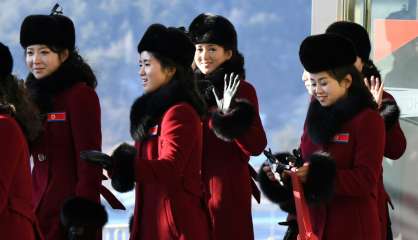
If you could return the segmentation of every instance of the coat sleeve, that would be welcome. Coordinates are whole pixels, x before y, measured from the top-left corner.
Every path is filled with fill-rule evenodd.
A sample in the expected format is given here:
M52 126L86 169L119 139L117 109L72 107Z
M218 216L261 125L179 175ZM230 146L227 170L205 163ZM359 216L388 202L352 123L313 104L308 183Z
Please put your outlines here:
M158 159L150 160L139 160L135 161L135 180L139 182L157 182L169 185L174 184L183 176L184 170L189 161L195 161L198 159L191 159L192 151L197 148L201 148L202 140L202 127L201 122L197 114L190 105L180 104L172 107L164 114L161 124L161 130L159 143L159 154Z
M83 197L95 202L99 201L99 191L101 184L102 169L99 167L85 161L80 160L80 152L86 150L101 150L101 131L100 106L98 97L94 90L84 85L78 86L74 93L70 97L69 104L71 128L75 150L75 154L77 165L77 177L78 181L76 187L76 196Z
M335 194L354 197L359 197L371 195L376 193L377 184L379 177L384 152L385 140L385 129L383 120L377 113L370 111L366 111L361 118L359 118L354 130L355 138L355 145L353 155L354 158L352 167L348 169L337 169L337 173Z
M234 141L246 156L255 156L261 154L267 144L266 134L265 134L259 114L259 107L256 92L252 85L245 81L241 81L240 87L235 99L236 99L236 103L230 111L230 113L223 116L219 111L212 115L210 126L217 136L225 140Z
M18 160L22 152L18 149L22 147L22 143L19 140L17 125L13 124L10 120L6 119L0 119L0 151L1 155L0 162L0 216L3 212L7 206L9 196L9 192L13 181L14 173L18 164ZM19 169L19 171L23 171L23 169Z
M384 119L393 119L394 125L389 128L387 127L386 137L385 152L384 156L389 159L396 160L400 158L404 153L406 149L407 143L405 136L400 126L399 119L399 108L397 111L398 113L396 117L396 111L381 111L381 114ZM384 102L392 102L394 106L391 108L398 108L397 104L393 96L386 92L384 92L383 97Z

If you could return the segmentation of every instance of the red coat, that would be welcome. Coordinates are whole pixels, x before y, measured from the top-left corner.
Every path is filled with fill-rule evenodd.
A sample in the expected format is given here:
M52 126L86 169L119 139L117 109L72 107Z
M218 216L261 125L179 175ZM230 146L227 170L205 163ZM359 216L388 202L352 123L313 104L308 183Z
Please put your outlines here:
M406 139L398 121L397 121L393 127L386 132L385 154L384 155L385 157L393 160L397 160L402 156L406 149ZM383 182L383 168L381 168L382 173L379 182L379 191L378 195L379 207L379 213L381 224L381 228L382 240L387 240L387 228L389 216L388 215L388 205L387 205L390 200L389 196L385 190ZM383 100L391 100L396 102L392 95L386 92L383 92Z
M350 120L344 123L335 136L342 136L339 142L334 142L324 145L315 145L310 138L305 127L301 142L301 147L302 155L305 160L314 152L318 150L327 151L336 162L337 168L337 177L336 181L335 194L329 203L320 205L315 207L310 207L311 211L312 223L315 232L320 239L339 240L380 240L380 226L377 203L378 183L381 176L381 165L384 151L385 141L385 135L384 122L377 112L367 109L357 114Z
M35 239L35 216L33 211L30 170L29 161L29 152L24 135L15 120L6 115L0 115L0 151L1 155L0 160L0 235L2 239L23 239L28 240Z
M49 113L48 118L44 124L45 130L40 138L31 148L31 154L34 160L33 179L34 207L41 229L46 239L66 239L60 227L59 213L63 203L70 196L80 196L99 203L99 191L102 173L100 168L79 159L79 152L85 150L101 150L101 136L100 107L98 98L94 90L83 83L78 83L70 88L56 95L53 99L53 105L54 113Z
M266 136L259 116L258 103L256 92L253 86L246 81L241 80L238 92L235 98L248 100L255 109L255 116L251 127L240 137L228 142L222 140L215 135L211 128L210 119L204 120L203 139L203 166L202 171L206 188L209 189L209 200L208 204L212 220L214 240L235 239L245 240L254 238L251 208L252 180L250 175L248 162L251 156L259 155L264 149L267 143Z
M155 127L151 128L149 132L151 136L146 140L135 143L138 153L135 162L136 197L133 226L130 239L153 240L169 240L173 239L190 240L202 240L209 239L210 234L208 228L208 217L202 205L201 165L202 151L202 127L200 119L195 110L188 103L177 103L167 109Z

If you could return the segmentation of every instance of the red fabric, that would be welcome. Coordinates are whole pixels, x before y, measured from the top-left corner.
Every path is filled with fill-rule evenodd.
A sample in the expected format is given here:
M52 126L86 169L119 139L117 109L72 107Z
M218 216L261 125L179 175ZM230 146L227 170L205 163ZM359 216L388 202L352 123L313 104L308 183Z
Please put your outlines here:
M380 240L380 226L377 203L378 183L381 176L381 165L384 151L385 141L385 132L383 120L377 112L367 109L358 114L349 121L345 123L342 127L336 134L349 133L349 143L341 143L333 142L322 146L316 145L310 140L306 127L301 140L301 149L304 160L308 160L310 155L317 150L322 150L329 153L336 162L337 168L337 174L335 194L332 200L328 203L310 207L312 222L315 234L321 239L358 240Z
M254 107L256 113L254 121L250 129L242 136L230 142L226 142L215 136L209 125L210 119L205 119L203 127L203 161L202 172L209 199L208 205L210 210L214 236L214 240L235 239L246 240L254 238L251 210L251 195L253 191L251 181L252 181L249 170L248 163L250 156L254 156L259 155L266 146L267 142L266 137L259 115L258 102L255 89L248 81L241 80L238 92L236 98L248 100Z
M24 136L15 120L5 115L0 115L0 151L1 155L0 160L0 233L1 239L24 239L30 240L35 239L35 218L33 210L29 159L29 150Z
M158 125L157 135L150 135L148 139L142 142L136 142L136 147L138 151L138 155L135 161L136 191L136 197L133 227L130 239L153 240L169 240L173 239L190 240L197 239L201 240L210 239L208 217L202 205L201 161L202 155L202 125L199 117L193 108L188 104L180 103L169 108L164 114Z
M406 139L398 121L393 127L393 128L386 132L385 154L383 155L387 158L393 160L398 160L402 156L406 149ZM383 166L381 169L381 176L379 180L378 203L379 209L379 213L381 224L381 240L387 240L387 228L389 216L388 215L388 203L391 199L385 190L383 180ZM386 92L383 92L383 99L395 101L392 95Z
M60 210L64 201L72 196L77 196L86 198L98 203L100 202L99 193L101 183L102 169L84 161L80 160L79 155L80 151L87 150L101 150L101 130L100 107L98 98L94 90L82 83L79 83L54 97L54 112L65 113L65 121L49 122L45 121L45 130L43 134L31 148L31 154L34 160L33 181L34 203L37 217L42 231L46 239L62 240L66 239L63 232L60 228L59 217Z
M296 210L299 233L297 239L300 240L318 240L317 236L313 232L312 226L311 222L309 209L304 196L304 191L300 180L296 173L293 170L290 174L292 182L292 187Z

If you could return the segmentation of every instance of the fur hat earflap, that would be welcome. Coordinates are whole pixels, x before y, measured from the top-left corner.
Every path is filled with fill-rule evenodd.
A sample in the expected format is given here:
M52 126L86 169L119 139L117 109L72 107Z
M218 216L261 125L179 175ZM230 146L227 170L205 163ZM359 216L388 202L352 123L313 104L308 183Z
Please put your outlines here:
M304 188L306 200L310 203L315 203L323 201L328 201L333 196L336 178L336 164L334 160L328 153L322 152L317 152L311 155L309 165L309 171L308 171L306 183L304 184Z
M122 193L130 191L134 188L135 184L134 167L134 162L137 152L135 147L126 143L123 143L117 147L114 151L112 155L112 163L113 167L112 172L112 179L111 184L114 189Z
M386 130L390 130L398 121L400 116L400 110L396 102L393 100L383 99L385 100L382 100L381 106L379 110L380 114L383 118L385 123L385 126Z
M234 106L228 113L224 114L219 111L214 112L212 115L212 119L211 123L214 133L221 139L225 141L231 141L235 138L240 136L251 127L255 116L255 112L254 108L251 103L246 100L242 99L237 99Z
M78 228L79 232L81 236L85 235L89 231L95 231L99 230L106 224L108 220L108 216L106 211L103 205L81 197L73 197L66 200L63 205L60 216L61 222L64 227L69 231L73 228Z

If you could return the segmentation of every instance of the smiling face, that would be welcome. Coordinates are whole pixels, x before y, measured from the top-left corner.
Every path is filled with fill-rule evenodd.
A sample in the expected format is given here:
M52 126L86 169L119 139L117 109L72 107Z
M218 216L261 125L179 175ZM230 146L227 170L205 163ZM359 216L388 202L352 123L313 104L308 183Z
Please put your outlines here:
M50 75L55 72L68 57L68 50L64 50L61 54L55 52L51 50L48 46L40 44L34 44L36 45L31 45L26 48L26 64L31 73L35 76L36 79L41 79L46 77Z
M200 44L196 44L196 50L194 60L196 65L203 74L208 74L216 70L219 66L232 57L232 50L226 50L221 46L216 44L206 43L202 43Z
M140 54L140 58L139 62L140 68L139 74L143 82L144 92L147 93L153 92L169 82L175 73L175 69L169 68L163 68L159 60L155 57L154 57L152 53L147 51L142 51Z
M326 71L323 71L318 73L310 73L310 79L312 92L313 96L317 99L322 106L326 107L331 106L346 95L349 87L351 86L351 76L349 74L345 77L339 82L334 78L329 75Z

